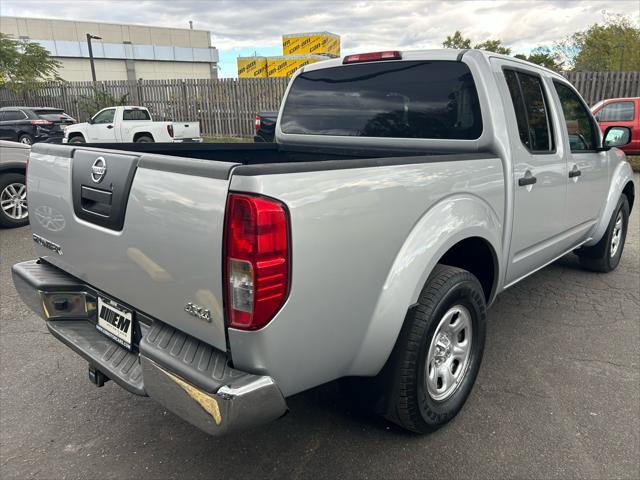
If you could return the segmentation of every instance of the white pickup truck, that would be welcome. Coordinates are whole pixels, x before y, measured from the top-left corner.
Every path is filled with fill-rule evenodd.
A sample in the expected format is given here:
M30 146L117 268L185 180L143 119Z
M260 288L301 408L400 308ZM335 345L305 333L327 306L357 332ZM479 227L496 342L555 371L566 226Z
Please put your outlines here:
M101 387L108 378L134 394L147 395L206 432L218 435L278 418L287 411L286 397L336 379L352 376L367 405L408 430L425 433L446 424L461 409L475 381L485 348L486 311L498 294L563 255L575 252L586 269L607 273L619 265L635 194L633 173L620 148L631 141L630 127L609 125L603 135L585 103L569 82L559 74L514 58L476 50L430 50L351 55L306 66L291 79L277 119L275 143L231 144L135 144L104 146L35 144L31 151L27 180L29 207L55 213L58 223L42 222L36 215L30 224L38 258L13 266L14 283L23 300L44 318L50 333L88 361L90 381ZM136 418L133 402L123 411L122 428L136 428Z
M153 121L151 114L147 108L138 106L119 106L102 109L86 122L71 125L65 128L63 143L144 143L193 142L202 142L199 122L171 122Z

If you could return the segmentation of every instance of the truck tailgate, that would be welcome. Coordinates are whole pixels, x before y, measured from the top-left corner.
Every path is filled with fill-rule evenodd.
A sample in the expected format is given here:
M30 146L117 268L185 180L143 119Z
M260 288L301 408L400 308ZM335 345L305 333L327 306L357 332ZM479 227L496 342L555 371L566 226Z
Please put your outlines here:
M237 164L130 152L45 144L37 144L33 148L30 159L27 184L32 229L38 255L109 296L198 338L222 350L226 349L223 309L222 258L224 214L231 169ZM184 309L188 302L211 310L211 321L193 316Z
M174 134L174 139L185 139L200 138L200 126L199 122L173 122Z

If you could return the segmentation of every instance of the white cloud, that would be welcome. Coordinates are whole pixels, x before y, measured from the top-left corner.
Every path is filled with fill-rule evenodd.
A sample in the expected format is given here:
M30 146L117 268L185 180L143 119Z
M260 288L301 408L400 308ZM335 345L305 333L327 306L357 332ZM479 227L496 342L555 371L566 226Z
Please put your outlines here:
M343 51L349 52L396 48L405 49L438 48L446 36L459 29L476 43L491 38L499 38L516 52L525 51L540 45L548 45L603 19L603 11L626 15L640 26L640 9L638 0L606 0L567 1L559 0L523 1L481 1L451 2L416 0L394 1L279 0L211 1L187 0L99 1L77 0L0 0L0 14L5 15L129 23L187 28L189 19L194 21L194 28L210 30L212 43L221 50L242 49L259 49L279 46L284 33L326 30L342 35Z

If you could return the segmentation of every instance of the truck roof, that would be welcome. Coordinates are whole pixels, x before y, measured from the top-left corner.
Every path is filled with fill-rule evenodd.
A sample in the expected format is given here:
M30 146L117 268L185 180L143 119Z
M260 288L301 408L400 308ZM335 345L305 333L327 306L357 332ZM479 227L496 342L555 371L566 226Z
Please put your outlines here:
M460 60L464 54L472 54L484 56L487 60L492 57L495 57L511 61L542 70L563 80L563 76L554 71L533 63L507 55L476 49L426 49L424 50L413 50L399 51L402 55L402 61L437 60L446 60L451 61ZM311 64L305 66L300 70L303 72L311 71L335 67L343 64L344 56Z

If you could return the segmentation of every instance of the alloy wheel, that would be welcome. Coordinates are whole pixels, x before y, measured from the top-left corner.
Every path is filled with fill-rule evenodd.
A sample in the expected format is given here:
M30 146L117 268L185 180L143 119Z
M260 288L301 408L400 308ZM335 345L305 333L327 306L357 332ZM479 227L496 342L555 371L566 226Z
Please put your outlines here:
M0 194L0 207L6 216L7 216L13 220L24 220L28 215L26 192L26 185L19 183L11 183L4 188Z

